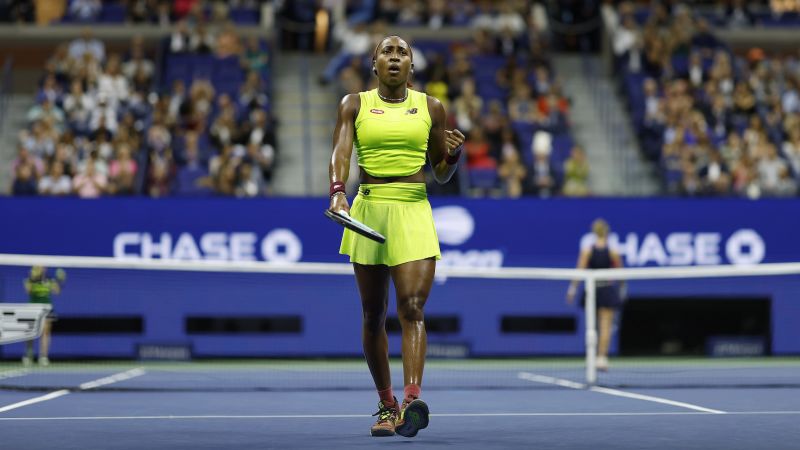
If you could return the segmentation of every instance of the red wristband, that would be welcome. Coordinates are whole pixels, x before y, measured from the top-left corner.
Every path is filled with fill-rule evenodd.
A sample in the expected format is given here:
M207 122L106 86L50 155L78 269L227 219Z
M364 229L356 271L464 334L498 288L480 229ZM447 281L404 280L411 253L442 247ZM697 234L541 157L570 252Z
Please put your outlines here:
M461 154L462 148L460 145L457 149L456 153L452 155L448 152L446 156L445 160L448 165L452 165L456 164L459 160Z
M331 197L338 192L346 193L345 187L345 183L341 182L342 181L338 181L330 184L329 196Z

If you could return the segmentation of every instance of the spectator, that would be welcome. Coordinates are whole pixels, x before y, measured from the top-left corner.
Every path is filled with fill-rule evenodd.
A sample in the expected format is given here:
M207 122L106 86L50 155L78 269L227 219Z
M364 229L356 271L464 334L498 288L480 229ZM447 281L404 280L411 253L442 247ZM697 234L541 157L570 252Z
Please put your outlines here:
M80 38L74 40L70 43L68 51L69 57L75 60L79 60L83 59L85 54L91 54L95 61L99 62L105 60L105 47L102 42L94 38L91 28L87 27L82 30Z
M29 123L39 122L44 127L49 124L55 127L55 133L63 129L63 125L65 121L65 113L48 98L44 98L39 105L34 106L29 112L27 118Z
M63 90L57 79L57 74L51 73L46 76L37 97L37 101L47 100L54 104L60 104L63 94Z
M789 137L782 145L783 154L787 159L789 164L794 172L795 176L800 175L800 128L796 127L789 128Z
M797 195L798 189L797 182L792 177L787 166L781 166L779 169L779 178L776 186L773 192L774 196L785 197L793 197Z
M236 111L232 104L221 109L220 113L213 123L210 129L210 136L213 144L219 148L229 144L239 139L239 131L236 119ZM220 99L229 97L223 94Z
M482 128L476 125L468 134L468 138L464 144L464 148L466 152L468 169L473 170L495 169L497 166L497 162L490 154L490 143L486 138Z
M242 131L245 145L252 144L260 145L262 151L270 154L274 153L276 138L275 140L274 128L265 110L254 110L250 115L251 120L243 125ZM272 150L265 149L265 146L270 146Z
M126 21L129 22L138 24L145 23L155 23L159 22L159 16L161 4L167 3L159 0L125 0L126 12Z
M136 161L131 158L131 150L127 143L123 143L117 147L116 154L116 158L110 163L109 170L109 192L116 195L131 195L135 193L135 183L138 166Z
M523 183L527 176L527 170L520 160L519 153L515 150L510 151L504 151L502 154L502 162L498 168L498 174L502 183L504 194L510 198L519 198L523 193Z
M47 126L47 122L43 120L38 120L33 123L31 133L24 129L20 134L20 144L36 158L43 158L52 155L55 147L57 133Z
M223 162L219 169L214 181L215 189L218 194L226 196L235 196L238 183L238 178L237 169L238 165L234 159L230 159L224 162Z
M254 70L252 70L247 73L246 79L240 88L238 102L239 106L249 111L257 109L262 109L268 106L269 100L266 94L264 93L265 89L263 82L259 73Z
M263 181L265 194L269 189L269 184L272 178L275 154L274 146L268 145L262 145L258 143L249 143L247 146L246 158L252 162L255 168L257 168L260 172L260 177Z
M466 133L470 131L479 119L483 106L483 102L482 98L476 95L475 79L471 78L467 78L462 82L461 93L453 102L453 112L456 122L456 127L462 130Z
M551 162L550 157L552 150L552 134L542 131L535 132L532 148L534 156L533 170L529 175L529 189L533 194L543 198L549 197L555 194L556 188L555 170Z
M748 4L743 0L732 0L725 10L724 12L725 20L725 24L730 28L742 28L751 26L756 22L753 14L750 10Z
M122 72L128 80L132 82L136 76L140 71L149 81L153 77L155 70L154 62L146 58L142 36L137 36L133 38L130 52L130 56L126 62L122 65Z
M95 22L97 19L102 9L102 2L99 0L71 0L68 10L69 16L74 20L80 22Z
M531 89L526 85L519 85L514 88L513 92L508 104L508 110L509 118L514 122L522 122L531 124L536 123L541 121L538 106L531 97Z
M156 152L151 152L147 177L146 186L147 194L153 198L158 198L167 196L171 193L173 181L175 173L175 167L171 157L171 153L168 149L160 154Z
M60 161L54 160L50 165L50 169L47 175L41 178L38 185L38 194L46 196L65 196L72 193L72 181L70 177L64 173L64 166Z
M186 148L186 161L184 165L177 170L177 183L176 194L183 196L203 196L211 193L212 182L207 168L202 165L199 160L199 156L196 148Z
M18 164L15 168L13 182L11 190L12 195L17 196L32 196L37 194L37 178L35 166L32 164Z
M220 173L223 167L228 164L232 164L234 168L239 166L240 158L235 155L234 146L229 144L222 147L221 151L210 159L208 167L209 169L209 175L212 177L215 188L216 188Z
M589 195L588 181L589 171L589 166L585 152L581 146L574 146L571 151L571 155L564 163L564 178L563 195L570 197L583 197Z
M182 53L190 51L190 41L191 37L188 25L185 20L181 20L176 23L170 36L170 51L173 53Z
M189 44L188 48L190 52L201 54L205 54L214 53L216 46L216 39L213 33L208 28L204 22L199 22L190 33L189 40Z
M81 198L97 198L104 194L107 188L107 179L105 175L96 171L96 165L90 162L84 165L83 169L73 180L73 191Z
M371 50L372 39L365 23L358 23L351 29L344 24L338 25L334 32L334 36L341 44L341 48L338 54L331 59L319 78L319 83L324 85L329 83L336 78L341 71L348 65L351 59L355 57L360 58L367 56Z
M98 87L97 89L99 98L105 98L108 102L109 108L115 109L127 103L130 93L128 79L122 74L120 66L121 62L119 54L112 54L109 58L104 71L100 76L98 80Z
M269 59L268 53L262 49L261 42L257 36L253 35L247 39L241 58L241 65L245 71L252 71L260 73L268 67Z
M95 107L95 101L92 95L84 92L82 83L78 80L73 80L70 85L70 93L65 96L63 103L64 112L66 113L67 124L72 128L81 133L86 133L88 130L90 115Z
M263 181L260 174L260 171L254 169L252 163L246 159L239 167L238 180L235 192L236 197L255 197L263 194Z
M241 42L240 38L235 29L232 25L226 24L223 29L223 30L217 38L215 46L215 53L216 57L222 59L234 56L238 57L242 54Z
M731 182L731 178L729 169L722 157L721 153L715 150L711 152L708 164L701 168L698 175L701 183L703 192L709 195L720 196L726 195L730 192Z
M759 181L761 192L767 195L771 195L777 193L779 182L781 178L781 172L786 169L786 163L778 157L776 147L770 143L765 143L760 146L762 156L757 165Z

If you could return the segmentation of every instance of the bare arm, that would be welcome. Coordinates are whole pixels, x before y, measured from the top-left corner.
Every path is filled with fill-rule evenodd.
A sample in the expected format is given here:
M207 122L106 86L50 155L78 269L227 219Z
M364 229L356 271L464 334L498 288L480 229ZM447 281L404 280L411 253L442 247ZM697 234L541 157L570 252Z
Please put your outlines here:
M583 269L587 268L590 256L590 250L582 250L579 255L578 260L576 267L578 269ZM569 287L567 294L567 301L571 304L574 300L578 283L581 282L578 280L572 280Z
M432 122L428 143L428 157L434 172L434 177L438 183L443 184L450 180L457 167L457 163L452 164L448 164L447 160L447 156L454 157L459 152L459 148L464 141L464 135L457 129L450 131L445 129L446 121L446 114L443 106L439 100L434 97L428 96L427 98L429 110Z
M337 182L346 183L348 179L355 132L355 122L360 106L360 99L358 94L348 94L342 100L339 105L336 125L333 136L333 151L329 167L329 180L331 184ZM345 194L336 194L331 197L329 209L335 211L343 210L349 212L349 205Z

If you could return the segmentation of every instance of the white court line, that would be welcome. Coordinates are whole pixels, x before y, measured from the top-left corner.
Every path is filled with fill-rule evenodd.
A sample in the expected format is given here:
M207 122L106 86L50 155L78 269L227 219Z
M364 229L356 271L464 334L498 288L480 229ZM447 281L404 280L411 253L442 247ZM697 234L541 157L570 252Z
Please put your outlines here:
M61 390L52 392L48 394L30 399L23 401L11 404L0 408L0 413L8 411L30 405L50 400L61 397L70 393L70 391L65 389L66 390Z
M671 400L659 397L633 393L619 390L594 386L588 387L586 384L573 382L568 380L525 372L519 372L518 378L530 381L561 386L576 389L587 389L591 391L616 396L652 402L690 409L702 412L716 414L726 414L726 412L688 403Z
M372 416L364 414L354 414L350 415L341 414L337 415L191 415L177 416L173 415L151 416L74 416L38 417L0 417L0 422L5 421L110 421L133 420L200 420L217 419L221 420L280 419L334 419L367 418ZM535 417L550 416L554 417L569 416L584 416L588 417L605 416L613 417L618 416L718 416L718 414L706 412L690 412L566 412L514 413L449 413L431 414L432 417L450 417L454 418L477 417ZM800 415L800 411L739 411L737 412L727 412L726 415Z
M78 391L83 391L114 383L143 375L146 372L140 368L137 368L81 384ZM65 389L56 391L37 397L23 401L0 407L0 413L20 408L26 406L54 399L70 394L72 391Z
M13 370L10 370L2 372L0 372L0 379L6 379L25 375L29 373L29 370L25 369L17 369Z
M87 390L107 385L137 377L145 374L145 371L141 368L137 368L88 382L79 385L79 390Z

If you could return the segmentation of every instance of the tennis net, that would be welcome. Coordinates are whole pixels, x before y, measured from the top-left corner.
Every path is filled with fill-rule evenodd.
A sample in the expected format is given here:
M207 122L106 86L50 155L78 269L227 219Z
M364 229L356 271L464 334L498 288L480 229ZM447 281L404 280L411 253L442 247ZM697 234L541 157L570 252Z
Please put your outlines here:
M791 335L799 322L800 264L741 267L654 268L601 271L519 268L471 270L442 267L425 310L429 344L424 383L426 389L531 389L599 385L613 387L767 387L800 386L800 363ZM163 391L279 391L372 389L372 381L360 352L361 311L351 266L339 264L307 264L279 265L256 262L127 261L102 258L23 255L0 255L0 292L5 303L20 304L29 301L24 286L33 266L44 266L46 275L55 279L55 269L62 268L67 276L52 299L57 320L53 321L49 365L37 364L38 342L33 345L33 358L24 365L27 343L0 344L0 388L22 390L79 389ZM564 303L567 279L627 280L628 301L614 322L609 371L597 371L595 314ZM391 302L387 319L394 384L401 385L400 328ZM594 307L593 295L586 295L587 311Z

